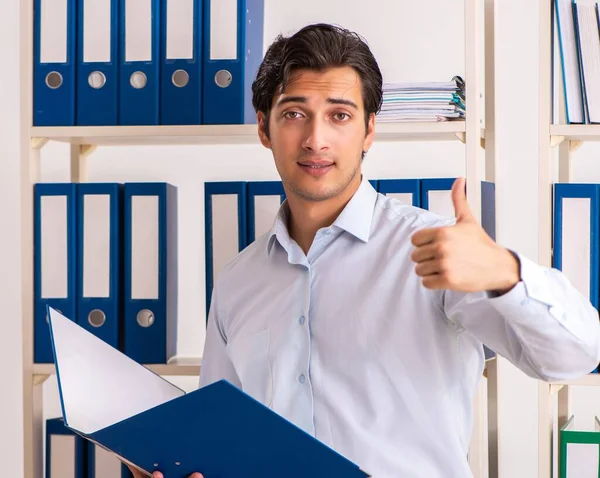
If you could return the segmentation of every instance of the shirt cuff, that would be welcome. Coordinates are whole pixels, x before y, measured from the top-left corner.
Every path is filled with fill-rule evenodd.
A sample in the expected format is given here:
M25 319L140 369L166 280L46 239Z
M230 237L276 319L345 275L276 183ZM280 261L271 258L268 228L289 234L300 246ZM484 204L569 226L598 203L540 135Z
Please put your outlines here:
M509 291L504 294L496 296L492 294L488 295L490 302L497 311L505 316L518 317L522 317L526 316L525 310L529 310L530 301L533 300L543 305L558 320L562 319L562 314L560 314L557 307L554 307L556 301L552 296L550 288L548 286L547 269L516 253L512 253L518 258L520 265L520 274L521 280Z
M521 282L524 284L526 291L528 297L549 306L556 305L556 300L553 296L548 281L548 269L537 264L523 256L516 254L520 262L521 272Z
M519 274L520 282L522 279L522 262L518 254L514 252L511 250L507 249L513 256L517 262L519 267ZM495 290L487 290L489 291L485 291L486 297L490 299L492 298L496 298L504 295L507 293L500 293L499 291ZM509 291L509 292L513 290L516 285Z

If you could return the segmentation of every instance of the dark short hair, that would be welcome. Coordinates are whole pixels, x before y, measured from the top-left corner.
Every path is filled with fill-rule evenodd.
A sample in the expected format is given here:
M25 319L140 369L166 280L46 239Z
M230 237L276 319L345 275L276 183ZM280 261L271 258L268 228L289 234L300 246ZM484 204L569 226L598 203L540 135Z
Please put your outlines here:
M334 25L320 23L307 26L290 37L278 36L268 49L258 71L257 76L252 86L254 111L264 113L267 119L266 130L268 135L268 120L274 97L284 91L295 70L304 69L321 71L327 68L349 66L357 72L362 82L362 94L365 111L365 124L367 124L371 114L379 112L382 102L382 74L376 61L366 42L356 33Z

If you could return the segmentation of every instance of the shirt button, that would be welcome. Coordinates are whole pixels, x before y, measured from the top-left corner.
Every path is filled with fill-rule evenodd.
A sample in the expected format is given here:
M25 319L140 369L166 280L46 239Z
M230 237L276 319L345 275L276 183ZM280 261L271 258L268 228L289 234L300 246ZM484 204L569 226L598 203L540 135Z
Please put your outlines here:
M306 375L302 374L298 377L298 381L301 383L304 383L305 381L305 376Z
M301 316L299 320L299 324L302 325L304 325L305 321L305 317L303 316Z

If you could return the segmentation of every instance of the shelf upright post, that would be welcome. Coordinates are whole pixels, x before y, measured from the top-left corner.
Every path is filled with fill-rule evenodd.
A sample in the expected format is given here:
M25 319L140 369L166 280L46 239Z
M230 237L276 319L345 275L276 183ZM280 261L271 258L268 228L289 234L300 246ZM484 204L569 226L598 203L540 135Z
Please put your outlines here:
M20 60L19 71L21 88L19 93L20 111L19 136L20 183L21 251L21 318L13 317L22 322L22 346L23 354L20 361L23 375L23 478L43 478L43 380L36 380L33 369L34 347L33 339L34 285L34 266L33 261L34 239L34 216L33 185L40 180L40 151L47 141L43 138L32 138L31 133L33 117L33 0L20 0Z
M550 127L552 120L551 108L552 102L552 59L553 40L552 35L552 0L539 0L539 83L538 92L539 96L538 107L538 254L538 263L543 266L551 267L552 261L552 157ZM549 384L539 380L538 392L538 478L552 478L553 413L553 399Z

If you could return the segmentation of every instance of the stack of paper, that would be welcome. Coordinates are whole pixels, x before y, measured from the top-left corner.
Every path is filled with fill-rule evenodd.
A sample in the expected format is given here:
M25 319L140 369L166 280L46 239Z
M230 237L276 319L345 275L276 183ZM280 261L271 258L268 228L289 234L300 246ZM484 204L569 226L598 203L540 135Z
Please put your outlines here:
M464 81L457 76L448 82L398 83L383 83L383 102L381 110L377 116L377 122L432 122L464 119L465 113Z

